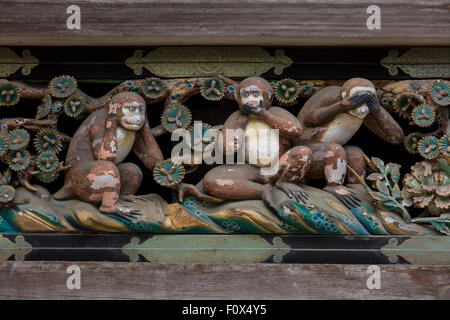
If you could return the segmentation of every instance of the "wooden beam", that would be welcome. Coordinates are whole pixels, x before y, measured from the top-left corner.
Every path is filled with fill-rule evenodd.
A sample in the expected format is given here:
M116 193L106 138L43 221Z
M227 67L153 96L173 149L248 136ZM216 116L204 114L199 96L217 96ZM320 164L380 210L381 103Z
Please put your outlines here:
M367 279L371 274L367 272L367 265L268 264L170 264L91 262L0 262L0 299L186 299L291 299L450 299L450 266L430 266L380 265L381 273L381 288L369 290L367 286ZM79 265L81 272L81 290L67 290L68 267L74 264Z
M255 0L242 1L238 0L195 0L191 1L173 0L155 0L151 1L133 0L76 0L68 2L64 0L18 0L12 1L0 0L2 11L0 19L0 45L182 45L244 45L289 46L294 45L349 46L388 45L402 46L407 45L450 45L450 37L448 31L450 24L450 6L447 0L424 1L420 0L360 0L322 0L318 1L298 0L287 1ZM70 15L65 12L70 4L79 5L81 12L81 30L68 30L66 26L67 19ZM368 30L366 23L368 17L367 8L375 3L381 8L381 30Z

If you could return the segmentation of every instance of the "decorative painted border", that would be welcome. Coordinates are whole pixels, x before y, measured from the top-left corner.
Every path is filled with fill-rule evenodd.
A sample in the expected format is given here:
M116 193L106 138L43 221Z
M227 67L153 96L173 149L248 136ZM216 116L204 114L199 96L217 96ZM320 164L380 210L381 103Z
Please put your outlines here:
M246 263L341 264L421 264L450 265L450 251L449 238L444 236L426 237L386 236L340 236L298 235L173 235L123 234L25 234L21 235L7 234L0 238L0 261L11 260L38 261L90 261L184 263Z

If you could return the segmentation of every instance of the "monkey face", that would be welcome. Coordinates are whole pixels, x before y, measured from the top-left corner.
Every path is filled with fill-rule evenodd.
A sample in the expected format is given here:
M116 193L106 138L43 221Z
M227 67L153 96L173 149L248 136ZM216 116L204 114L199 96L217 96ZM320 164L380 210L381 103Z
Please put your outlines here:
M247 104L258 106L263 104L264 99L262 90L256 86L252 85L252 86L241 88L240 91L241 103L242 105Z
M136 131L140 130L143 126L145 121L145 105L140 102L136 101L128 101L123 103L120 112L120 125L125 129L132 131Z

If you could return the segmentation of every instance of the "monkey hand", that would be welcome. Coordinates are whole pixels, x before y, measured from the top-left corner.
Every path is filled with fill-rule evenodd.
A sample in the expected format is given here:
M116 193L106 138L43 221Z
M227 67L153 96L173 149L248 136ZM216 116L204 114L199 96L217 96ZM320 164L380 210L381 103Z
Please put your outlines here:
M262 100L259 105L247 104L242 105L241 107L241 111L247 114L260 115L265 109L263 105L262 104Z
M366 103L371 95L369 92L361 92L355 94L348 98L343 100L341 104L347 108L348 110L352 110L357 108L363 104L364 103Z
M376 96L372 94L368 97L367 105L372 113L380 110L380 105Z

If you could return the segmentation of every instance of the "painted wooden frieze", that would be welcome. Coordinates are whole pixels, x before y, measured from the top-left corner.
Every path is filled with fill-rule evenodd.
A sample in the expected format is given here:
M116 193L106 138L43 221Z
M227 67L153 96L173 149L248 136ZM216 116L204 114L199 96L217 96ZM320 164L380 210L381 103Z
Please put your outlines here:
M82 91L75 78L61 74L47 83L26 83L0 79L0 110L21 110L23 101L39 101L34 118L6 117L0 120L0 233L36 232L209 233L397 235L450 235L450 164L449 83L446 79L391 81L371 81L361 78L338 81L272 80L259 77L239 78L216 75L210 77L165 79L157 77L124 81L102 96L95 98ZM400 170L401 165L383 160L384 154L372 154L370 142L354 144L361 131L366 129L386 145L394 145L422 158L411 166ZM187 100L198 93L209 106L228 100L225 121L218 125L209 125L193 114ZM151 183L159 184L154 193L139 194L139 187ZM61 123L77 123L75 132L69 134ZM172 200L157 193L165 188L172 189ZM197 171L200 178L194 183L187 178ZM290 111L292 105L300 105L298 114ZM163 137L170 137L173 143L169 149ZM156 118L160 120L157 125L149 125ZM158 113L156 105L162 105L162 111Z

